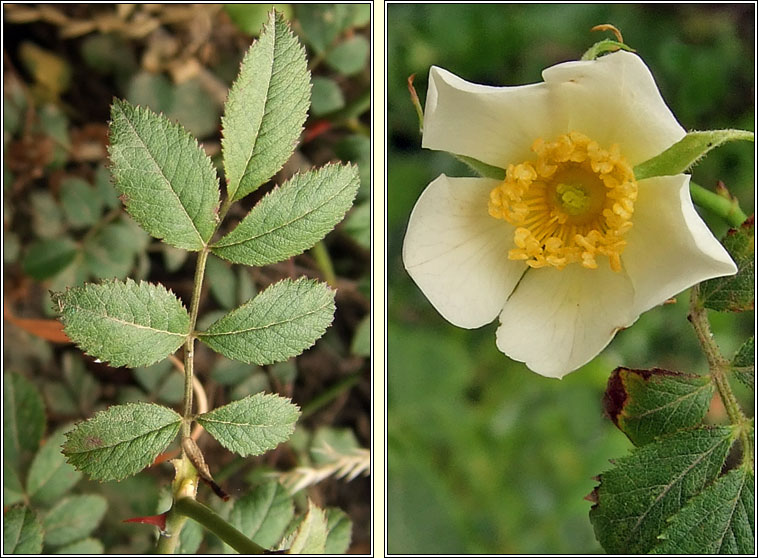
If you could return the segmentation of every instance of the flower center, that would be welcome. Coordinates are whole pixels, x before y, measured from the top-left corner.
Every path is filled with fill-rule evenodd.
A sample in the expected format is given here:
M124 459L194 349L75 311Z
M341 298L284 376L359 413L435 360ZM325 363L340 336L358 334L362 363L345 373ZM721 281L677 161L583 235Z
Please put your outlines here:
M572 263L579 263L589 269L598 268L597 255L607 256L612 270L621 271L620 256L626 244L623 235L633 227L631 220L637 195L637 184L631 167L621 155L616 144L606 151L584 134L571 132L557 138L554 142L545 142L541 137L533 143L532 148L538 159L508 166L504 181L491 191L488 208L490 216L503 219L516 226L513 239L515 247L508 252L509 259L522 260L532 268L551 266L561 269Z

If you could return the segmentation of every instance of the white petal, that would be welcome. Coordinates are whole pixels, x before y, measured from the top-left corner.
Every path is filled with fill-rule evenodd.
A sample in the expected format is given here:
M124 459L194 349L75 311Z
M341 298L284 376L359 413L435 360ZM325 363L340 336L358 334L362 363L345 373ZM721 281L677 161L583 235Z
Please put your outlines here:
M553 268L541 268L528 271L506 304L500 317L501 324L496 335L498 348L513 359L524 362L533 371L544 376L559 378L587 363L604 349L619 329L629 326L637 318L631 311L633 300L632 286L625 274L613 272L606 261L598 259L599 268L592 271L574 263L561 270Z
M506 222L489 216L487 207L490 192L499 182L483 178L449 178L442 174L426 188L413 209L403 245L403 262L409 274L439 313L454 325L465 328L479 327L493 321L526 268L523 262L508 260L507 254L512 245L513 227Z
M559 64L543 71L543 77L550 89L551 100L562 114L568 115L567 129L582 132L606 148L618 142L622 155L634 166L660 153L684 137L685 132L669 109L661 96L650 70L637 55L624 51L619 51L592 61L576 61Z
M689 193L689 175L681 175L657 177L640 181L633 219L634 226L626 235L628 244L621 256L624 268L631 280L635 290L635 301L634 312L639 314L661 303L687 288L707 279L736 273L737 268L728 253L696 212Z
M556 111L549 98L547 87L543 83L514 87L495 87L472 84L443 69L433 66L430 70L424 120L423 147L468 156L504 169L510 164L534 158L530 148L537 137L552 138L565 131L566 117Z

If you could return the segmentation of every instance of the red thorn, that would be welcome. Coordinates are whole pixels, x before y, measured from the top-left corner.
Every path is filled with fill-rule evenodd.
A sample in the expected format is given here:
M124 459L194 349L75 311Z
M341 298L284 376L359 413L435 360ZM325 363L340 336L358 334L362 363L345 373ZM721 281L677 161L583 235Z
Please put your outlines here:
M161 531L165 531L166 525L166 520L167 512L164 512L163 514L151 516L145 516L132 518L123 520L123 522L129 522L149 524L158 527Z
M320 120L311 125L306 131L303 139L303 143L309 142L321 135L330 130L332 126L331 122L327 120Z
M179 454L179 450L173 450L171 451L162 453L156 457L151 466L154 466L169 460L176 458Z

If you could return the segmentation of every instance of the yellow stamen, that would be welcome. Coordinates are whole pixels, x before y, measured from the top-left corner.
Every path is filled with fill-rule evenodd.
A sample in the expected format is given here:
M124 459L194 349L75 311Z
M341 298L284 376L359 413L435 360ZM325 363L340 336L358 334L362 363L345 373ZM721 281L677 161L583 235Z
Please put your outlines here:
M637 198L637 184L631 167L622 156L616 144L606 150L583 134L573 131L549 142L539 137L531 147L538 159L508 166L504 182L490 192L488 210L492 217L502 219L516 226L513 241L515 247L508 252L509 259L523 261L533 269L550 266L560 269L571 263L578 263L589 269L598 268L597 255L607 256L611 270L618 272L622 269L620 256L626 244L623 235L631 229L635 202Z

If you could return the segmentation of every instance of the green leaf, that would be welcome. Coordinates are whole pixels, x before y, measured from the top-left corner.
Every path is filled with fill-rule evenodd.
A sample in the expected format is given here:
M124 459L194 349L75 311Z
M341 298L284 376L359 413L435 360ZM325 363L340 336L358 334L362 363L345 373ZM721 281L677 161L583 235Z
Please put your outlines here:
M738 130L713 130L700 132L690 132L682 139L658 155L634 167L634 173L637 180L658 176L676 175L687 171L701 158L711 150L727 142L742 140L755 141L753 132Z
M360 185L359 191L357 197L359 201L370 199L371 167L371 141L369 137L361 134L353 134L346 137L336 144L334 148L335 152L340 159L345 162L353 162L359 167Z
M227 263L212 255L207 258L206 273L211 293L215 299L223 308L230 309L234 308L237 302L237 278L235 274Z
M700 301L707 308L718 311L742 312L754 309L754 285L755 281L754 258L754 217L749 217L738 229L730 229L722 242L738 267L738 271L736 275L711 279L700 284Z
M272 12L259 40L252 45L243 59L239 75L231 87L222 120L223 132L222 143L227 182L227 194L229 199L236 201L251 193L275 174L284 164L293 152L305 120L310 100L310 75L307 68L304 50L292 33L288 24L281 15Z
M180 534L179 548L177 554L197 554L197 550L201 543L204 535L204 531L200 524L194 521L188 521L184 526Z
M296 5L297 17L303 32L304 38L314 49L318 53L323 53L337 38L342 32L350 28L366 25L370 20L370 6L355 4L316 4L306 3Z
M342 230L349 236L359 245L370 251L371 243L371 213L370 202L366 201L356 206L350 213L344 223Z
M326 510L327 516L327 536L324 553L328 555L346 554L350 545L352 533L352 523L348 515L338 508L329 508Z
M652 554L691 554L695 555L740 554L748 555L755 551L754 522L754 475L745 468L739 468L731 471L719 479L690 501L675 515L669 521L669 525L659 538L664 540L652 550Z
M147 366L170 355L183 344L189 332L189 315L180 301L161 285L156 285L128 280L124 282L114 281L98 285L88 284L59 293L54 293L53 300L60 310L66 334L85 352L114 366Z
M325 512L316 506L309 499L309 508L305 516L298 526L296 531L281 544L282 548L288 548L288 554L325 554L327 535L327 522Z
M89 537L71 543L56 549L55 554L61 554L70 556L80 554L105 554L103 543L96 539Z
M60 193L62 209L70 226L76 229L89 227L97 223L101 215L103 202L98 191L82 179L74 177L70 177L62 180Z
M369 357L371 353L371 316L367 315L358 325L355 331L351 346L350 353L358 356Z
M620 367L614 370L609 380L604 399L605 412L613 421L629 438L637 446L647 444L662 435L699 424L707 412L715 388L709 375L701 376L685 374L656 368L648 370L637 370Z
M92 408L99 394L100 386L93 376L87 371L83 360L81 354L70 351L64 354L62 360L63 378L65 382L65 388L73 402L76 412L86 415L89 415Z
M33 503L42 504L48 504L57 500L62 496L80 480L82 474L74 469L71 465L67 463L61 449L65 436L66 427L57 431L51 435L35 456L28 473L27 484L27 491Z
M627 457L618 460L615 467L600 476L600 484L590 497L596 502L589 513L598 541L609 554L637 554L649 552L657 542L657 538L666 526L667 519L679 511L689 499L700 493L719 473L737 432L734 427L704 427L691 431L681 431L636 449Z
M76 495L63 500L48 512L43 521L43 526L45 533L45 543L50 545L57 546L71 543L87 536L98 526L104 515L107 508L107 501L100 495L89 494L87 495Z
M174 369L174 365L168 360L164 360L148 367L141 367L133 369L134 376L147 393L161 401L170 404L178 404L183 400L184 392L183 390L184 380L183 374Z
M30 198L32 209L32 227L37 236L41 238L56 238L63 234L65 230L61 208L51 194L47 191L35 191L30 194Z
M32 452L37 450L45 427L45 411L43 401L35 386L28 380L18 373L4 373L3 406L3 458L9 462L18 465L24 452Z
M337 111L345 106L345 100L342 91L335 80L319 76L313 77L312 96L312 104L311 111L314 116L320 116Z
M283 487L277 481L270 481L262 485L258 486L236 501L229 516L229 522L245 535L264 548L272 548L281 540L286 528L294 516L294 503Z
M100 197L103 201L106 208L113 209L120 207L121 204L116 191L111 181L111 175L107 167L101 164L95 172L94 183Z
M732 369L739 380L749 387L754 390L755 376L754 361L755 355L754 336L751 336L740 348L735 355L732 362Z
M10 506L24 499L24 491L17 472L9 461L5 460L3 462L3 506Z
M176 85L174 92L174 101L168 115L172 120L176 120L197 138L204 138L217 133L220 113L220 103L209 92L199 77L195 77Z
M329 52L326 57L326 63L334 70L345 76L350 76L361 72L365 67L369 57L370 47L368 40L363 35L355 35L342 42Z
M229 450L244 456L261 454L274 448L282 442L286 441L294 430L294 426L300 413L299 408L288 399L272 394L257 393L196 417L196 421L204 427L207 432Z
M153 462L175 437L181 424L181 416L169 408L145 402L113 406L96 414L93 418L77 424L75 428L66 434L67 438L62 450L70 463L94 480L121 480L138 472Z
M140 245L139 238L134 235L130 226L125 223L117 222L107 224L86 241L84 248L84 263L90 275L100 279L111 278L125 279L134 264L136 254Z
M262 27L269 19L269 11L273 8L282 13L286 19L290 19L292 14L292 7L288 4L225 4L224 9L229 15L231 20L243 31L250 35L257 36L260 32Z
M35 279L42 280L55 276L72 263L77 253L77 246L70 238L63 237L39 240L33 243L28 249L23 259L22 264L26 274Z
M335 293L327 285L313 280L301 279L294 281L287 279L273 285L246 303L218 320L197 337L218 352L231 359L262 365L282 361L297 355L314 344L323 334L333 319Z
M278 262L301 253L326 236L344 216L351 205L359 186L358 169L353 165L330 164L316 170L297 175L265 196L251 211L236 228L212 246L213 253L231 262L257 266Z
M40 554L42 550L43 534L42 527L34 511L24 506L14 506L4 513L3 522L3 554Z
M116 189L121 193L128 213L151 235L179 248L195 251L202 249L214 232L218 218L219 192L215 170L209 158L191 135L180 126L146 109L133 106L129 102L115 99L111 109L110 142L109 150Z

